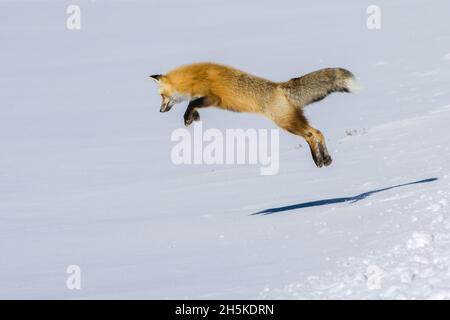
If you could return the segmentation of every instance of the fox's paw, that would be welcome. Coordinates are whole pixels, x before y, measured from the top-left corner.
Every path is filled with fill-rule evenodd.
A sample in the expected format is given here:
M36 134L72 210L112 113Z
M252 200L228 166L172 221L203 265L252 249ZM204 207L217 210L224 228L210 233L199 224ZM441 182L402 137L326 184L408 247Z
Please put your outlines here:
M319 152L315 152L311 150L312 156L315 163L318 168L321 168L324 164L324 160L321 153Z
M189 126L194 120L195 119L191 116L185 116L184 118L184 122L185 126Z
M331 156L327 155L325 155L323 159L323 164L324 166L328 166L332 163L332 159Z
M324 163L322 158L321 157L317 159L316 159L315 163L318 168L319 168L323 167Z
M316 166L320 168L324 166L328 166L332 163L332 159L331 157L321 143L317 143L317 148L313 150L311 149L312 156Z
M193 121L200 121L200 116L198 112L199 111L194 111L192 114Z
M188 125L192 124L193 120L192 118L185 118L184 121L185 126L190 126Z
M189 126L194 121L198 121L200 120L200 116L198 112L199 111L193 111L191 114L187 115L185 113L184 120L185 126Z

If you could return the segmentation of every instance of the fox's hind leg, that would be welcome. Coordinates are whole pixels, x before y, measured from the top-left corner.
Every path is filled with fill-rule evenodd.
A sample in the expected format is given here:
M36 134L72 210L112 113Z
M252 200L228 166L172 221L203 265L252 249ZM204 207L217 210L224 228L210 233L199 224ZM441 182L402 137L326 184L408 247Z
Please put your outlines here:
M313 159L317 167L327 166L331 164L332 160L329 154L325 143L325 139L322 133L318 130L310 126L308 122L301 109L296 108L295 112L286 117L283 117L279 124L283 128L288 131L296 135L303 137L307 142L310 148Z
M202 108L214 105L218 103L218 99L217 99L213 97L201 97L191 101L190 102L188 106L184 115L184 121L186 126L188 126L194 121L199 121L200 117L199 112L195 109Z
M322 133L318 130L314 128L309 126L307 130L307 137L308 135L307 141L310 146L314 161L318 167L323 167L321 165L328 166L332 163L332 159L328 152L325 142L325 139ZM315 145L318 150L320 157L314 158L314 155L318 151L316 150L313 151L312 145Z

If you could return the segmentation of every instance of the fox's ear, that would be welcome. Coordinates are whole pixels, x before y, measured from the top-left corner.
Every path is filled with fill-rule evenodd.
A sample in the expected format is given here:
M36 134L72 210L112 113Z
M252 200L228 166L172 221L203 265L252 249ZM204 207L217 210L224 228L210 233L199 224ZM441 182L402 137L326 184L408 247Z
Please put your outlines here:
M150 78L152 78L155 82L159 83L161 78L164 77L160 74L154 74L156 75L151 75Z

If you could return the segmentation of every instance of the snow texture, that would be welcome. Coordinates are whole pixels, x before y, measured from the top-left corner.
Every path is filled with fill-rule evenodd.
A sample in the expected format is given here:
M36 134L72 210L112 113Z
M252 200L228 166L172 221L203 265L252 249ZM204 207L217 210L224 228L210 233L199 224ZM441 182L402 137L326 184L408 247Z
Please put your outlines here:
M449 2L442 0L431 3L417 0L377 1L381 11L381 30L369 30L366 25L368 1L280 1L191 0L145 1L21 1L0 1L0 33L2 41L0 64L0 298L31 298L96 299L101 298L298 299L450 299L450 31L448 22ZM280 171L276 176L261 176L257 165L174 165L170 160L172 131L183 126L184 103L161 115L157 86L147 76L164 72L178 65L200 61L212 61L230 65L279 82L325 67L345 67L355 74L363 89L354 94L334 94L305 109L312 125L324 132L333 161L330 167L316 169L305 140L280 131ZM277 128L273 123L259 116L210 109L200 110L204 128ZM78 3L82 15L80 31L66 29L67 6ZM77 264L81 269L81 290L68 290L66 267Z

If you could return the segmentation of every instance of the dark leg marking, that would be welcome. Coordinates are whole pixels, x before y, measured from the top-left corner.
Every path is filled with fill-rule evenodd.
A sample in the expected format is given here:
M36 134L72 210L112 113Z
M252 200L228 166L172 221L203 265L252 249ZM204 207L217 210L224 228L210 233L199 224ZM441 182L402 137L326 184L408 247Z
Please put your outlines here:
M193 121L198 121L200 120L200 116L197 110L195 109L207 106L206 103L206 97L202 97L191 101L190 102L188 106L184 115L184 122L186 126L190 125Z

